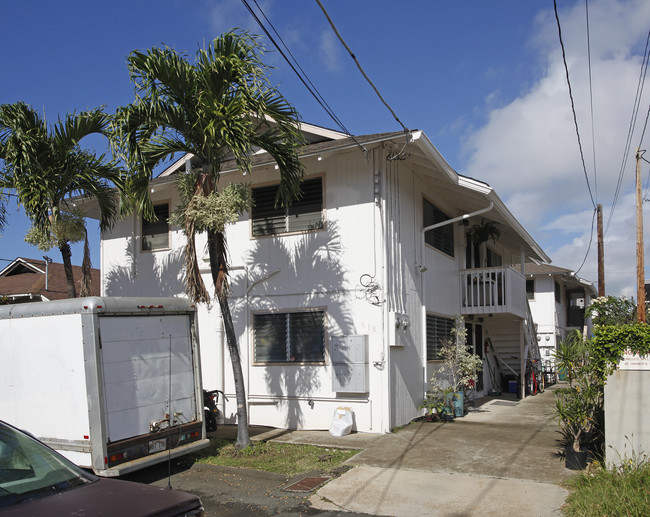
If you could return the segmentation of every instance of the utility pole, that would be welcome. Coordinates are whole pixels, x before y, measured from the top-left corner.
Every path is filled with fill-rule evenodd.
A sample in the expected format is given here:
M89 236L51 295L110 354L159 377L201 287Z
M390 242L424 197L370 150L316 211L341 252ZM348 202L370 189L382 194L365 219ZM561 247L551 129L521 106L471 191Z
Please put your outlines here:
M605 297L605 284L604 261L604 246L603 231L602 208L602 204L597 204L597 250L598 258L597 256L598 264L598 297Z
M643 222L642 197L641 166L642 153L639 147L637 148L636 155L636 211L637 233L637 319L638 323L646 323L645 307L644 254Z

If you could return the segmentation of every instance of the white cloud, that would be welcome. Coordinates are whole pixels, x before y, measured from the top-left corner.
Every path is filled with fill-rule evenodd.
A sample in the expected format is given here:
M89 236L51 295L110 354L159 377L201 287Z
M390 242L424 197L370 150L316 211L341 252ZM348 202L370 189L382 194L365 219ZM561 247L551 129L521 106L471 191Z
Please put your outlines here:
M215 33L215 37L222 33L234 28L247 30L254 34L259 34L261 30L250 14L245 8L240 0L217 0L209 3L207 15L209 18L210 24ZM259 3L266 15L270 17L272 3L267 1L260 1Z
M588 243L593 209L580 157L554 15L552 11L544 11L537 17L531 41L538 51L540 78L529 90L507 104L490 111L486 124L468 136L466 150L469 155L466 174L484 179L493 186L515 215L541 244L557 265L575 269L582 263ZM605 205L605 223L616 186L635 95L650 16L650 1L601 0L589 3L594 124L597 175L594 179L591 114L584 5L577 1L569 11L559 11L587 172L595 200ZM605 261L608 294L628 294L634 285L635 223L629 219L629 193L633 188L634 158L630 155L620 197L606 240ZM596 279L595 250L581 272L585 278ZM640 126L650 99L649 86L641 103ZM633 139L633 148L637 145L641 135L638 130ZM493 101L489 95L485 100L488 108Z
M329 71L336 72L340 71L342 67L341 62L341 45L333 33L329 28L321 33L319 48L323 62Z

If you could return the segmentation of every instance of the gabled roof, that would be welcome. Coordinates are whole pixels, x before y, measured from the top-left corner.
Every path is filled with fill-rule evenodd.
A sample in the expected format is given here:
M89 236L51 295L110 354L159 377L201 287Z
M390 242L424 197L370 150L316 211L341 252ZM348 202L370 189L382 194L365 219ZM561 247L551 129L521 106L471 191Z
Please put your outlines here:
M18 257L0 272L0 297L8 297L13 302L55 300L68 298L67 284L63 264L51 262L46 268L45 260L41 260ZM92 284L91 289L91 295L100 295L100 274L99 269L91 269ZM77 291L81 277L81 266L72 266ZM47 271L47 290L46 285L46 269Z
M570 269L560 267L549 264L539 264L528 262L525 265L524 272L526 277L545 276L555 276L560 280L568 287L581 287L589 290L592 297L596 297L597 291L593 283L579 277ZM521 272L521 264L513 266L517 271Z
M453 204L457 213L448 214L451 218L478 211L491 205L490 211L484 214L485 218L497 223L501 234L500 241L512 249L523 251L527 260L535 260L541 262L552 262L543 250L508 209L490 185L481 181L459 174L449 165L424 133L418 129L407 133L399 131L371 134L351 137L329 130L322 130L320 135L301 148L299 156L303 159L351 150L357 148L359 152L379 146L391 147L397 151L400 162L416 168L419 174L437 191ZM175 182L175 173L185 168L185 162L189 159L192 166L199 167L192 154L187 154L172 164L156 178L151 181L151 189ZM276 163L267 152L260 152L251 157L252 168L269 166ZM236 162L231 160L221 163L221 173L225 175L239 172ZM84 203L89 217L99 217L92 200L88 202L79 198L80 202ZM301 129L313 131L316 126L303 124Z

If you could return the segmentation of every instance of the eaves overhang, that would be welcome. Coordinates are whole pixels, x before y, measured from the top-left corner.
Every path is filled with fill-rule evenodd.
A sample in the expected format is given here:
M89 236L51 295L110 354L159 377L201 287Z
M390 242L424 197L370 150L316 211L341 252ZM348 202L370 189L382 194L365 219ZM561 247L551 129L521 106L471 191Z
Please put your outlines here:
M543 262L551 262L550 258L508 209L491 186L486 183L457 173L446 161L428 138L424 132L415 130L412 134L412 141L424 155L428 159L434 164L436 170L442 171L444 176L453 184L479 195L484 198L484 206L488 206L490 202L494 203L493 209L500 217L492 217L502 224L508 226L517 237L530 257ZM491 218L490 213L486 213L485 218ZM467 209L476 210L476 206Z

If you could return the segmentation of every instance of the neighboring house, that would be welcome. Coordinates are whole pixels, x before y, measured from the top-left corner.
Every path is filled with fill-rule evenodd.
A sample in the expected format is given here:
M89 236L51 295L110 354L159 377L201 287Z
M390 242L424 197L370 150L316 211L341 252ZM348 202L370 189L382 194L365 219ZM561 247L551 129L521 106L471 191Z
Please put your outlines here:
M68 298L67 283L63 264L47 261L19 257L13 261L6 267L0 271L0 299L8 303L20 303L38 301L48 301ZM92 295L100 295L100 269L91 269L92 285ZM81 266L72 266L77 291L78 293L81 276Z
M579 277L572 270L546 264L539 264L525 263L526 291L534 321L537 328L537 335L542 361L553 363L553 353L556 349L558 343L563 339L573 330L578 330L586 336L590 334L592 329L591 318L585 318L585 310L593 299L597 297L597 290L593 284Z
M537 347L526 299L525 278L512 265L529 261L549 262L548 257L513 216L488 184L458 174L448 165L423 132L373 134L351 139L340 133L305 124L301 127L309 143L300 152L306 171L302 198L287 209L274 206L279 174L272 159L264 152L253 157L253 172L244 178L233 163L224 163L221 184L246 181L251 184L254 207L227 230L231 269L229 298L242 358L251 423L284 428L327 429L338 406L352 409L356 431L386 432L415 418L433 372L437 369L439 342L449 337L455 315L464 315L471 345L485 360L494 363L491 350L485 351L488 336L495 350L506 350L516 372ZM150 184L158 221L150 224L137 216L118 222L112 231L103 234L101 250L102 292L106 295L184 295L183 250L186 241L181 229L167 225L167 217L179 201L174 178L188 167L201 166L188 156L177 161ZM199 307L199 323L204 387L224 389L229 398L224 413L231 423L235 415L234 385L218 307ZM501 237L495 242L472 243L467 230L483 220L495 222ZM501 382L493 365L478 386L480 395ZM207 255L200 262L209 291L212 285ZM205 237L197 237L197 250L204 250ZM90 216L97 216L96 208L86 202Z

